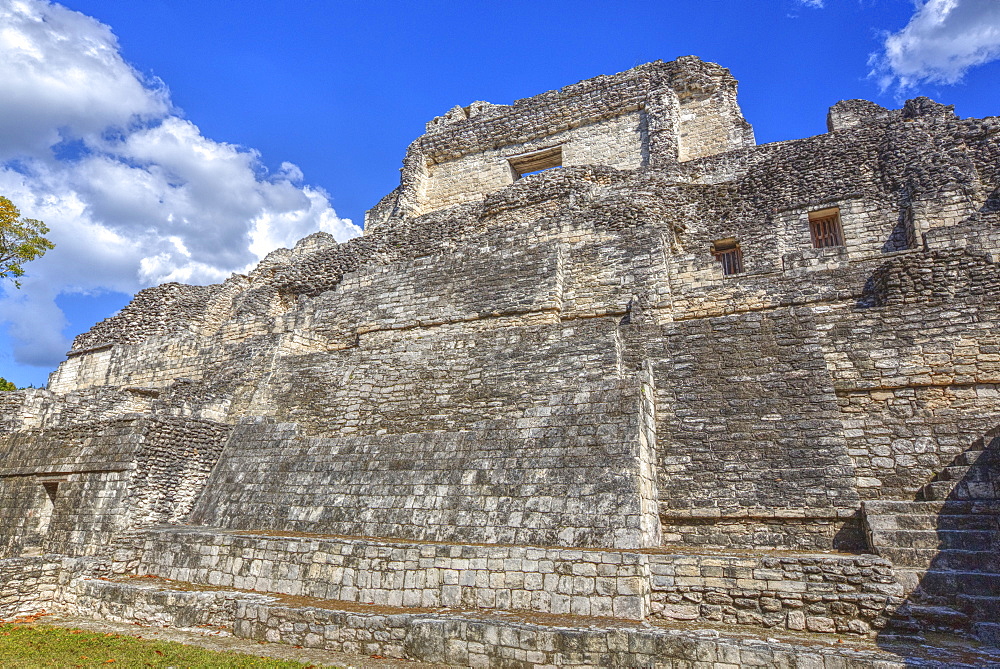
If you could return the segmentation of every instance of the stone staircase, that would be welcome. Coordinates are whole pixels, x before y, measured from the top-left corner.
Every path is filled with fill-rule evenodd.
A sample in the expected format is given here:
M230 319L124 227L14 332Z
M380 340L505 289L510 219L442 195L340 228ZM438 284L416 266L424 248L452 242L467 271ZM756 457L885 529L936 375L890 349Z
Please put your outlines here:
M986 433L919 490L915 501L870 501L863 505L870 545L876 554L891 560L909 597L893 619L891 627L900 633L916 633L919 629L974 636L984 643L1000 646L1000 427Z

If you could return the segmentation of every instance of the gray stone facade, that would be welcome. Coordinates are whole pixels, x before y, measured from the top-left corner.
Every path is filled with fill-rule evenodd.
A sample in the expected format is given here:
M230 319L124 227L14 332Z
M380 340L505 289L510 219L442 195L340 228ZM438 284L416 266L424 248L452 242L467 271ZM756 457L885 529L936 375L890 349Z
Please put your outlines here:
M47 607L114 619L188 627L210 624L248 638L474 666L597 665L718 666L938 666L965 661L905 645L932 631L988 646L1000 639L1000 438L1000 264L1000 118L958 119L951 108L920 97L893 111L859 99L833 105L824 135L757 147L736 102L736 81L725 68L689 57L585 81L506 106L477 102L435 118L405 152L400 186L367 213L365 236L340 245L321 232L271 254L251 272L205 288L168 283L139 293L128 307L79 336L46 389L0 393L0 566L3 616Z

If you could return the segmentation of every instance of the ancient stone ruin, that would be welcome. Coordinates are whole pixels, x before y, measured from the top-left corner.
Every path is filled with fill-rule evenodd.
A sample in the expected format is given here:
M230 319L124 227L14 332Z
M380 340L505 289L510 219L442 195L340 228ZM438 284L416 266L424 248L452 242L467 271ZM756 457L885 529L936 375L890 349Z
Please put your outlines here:
M0 393L1 615L62 610L116 621L223 628L240 637L445 664L483 666L848 667L984 666L1000 657L1000 502L1000 118L958 119L951 108L920 97L893 111L859 99L832 106L825 135L758 146L736 103L736 80L721 66L687 57L602 76L506 105L475 102L434 119L406 151L400 186L368 211L364 236L340 245L321 232L268 256L254 271L205 288L170 283L140 292L128 307L79 336L46 389Z

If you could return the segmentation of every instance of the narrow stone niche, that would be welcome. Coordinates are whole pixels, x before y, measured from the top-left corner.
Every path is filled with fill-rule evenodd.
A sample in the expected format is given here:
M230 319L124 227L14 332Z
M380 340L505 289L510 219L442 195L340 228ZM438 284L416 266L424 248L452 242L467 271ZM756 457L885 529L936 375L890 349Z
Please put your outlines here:
M59 484L68 480L65 476L39 476L37 480L42 487L45 494L41 496L41 506L38 510L38 520L37 531L40 538L43 539L47 535L54 511L58 493Z

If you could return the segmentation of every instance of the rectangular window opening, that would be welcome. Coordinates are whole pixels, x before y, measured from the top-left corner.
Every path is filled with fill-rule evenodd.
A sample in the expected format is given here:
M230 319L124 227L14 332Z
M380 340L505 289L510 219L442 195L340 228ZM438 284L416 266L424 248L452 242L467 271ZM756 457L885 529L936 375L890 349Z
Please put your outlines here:
M744 272L742 249L736 239L731 237L715 241L712 245L712 253L716 260L721 264L724 276L730 276L742 273Z
M836 207L812 212L808 214L810 231L813 247L818 249L833 247L844 246L844 239L840 216L839 208Z
M515 180L527 175L562 166L562 146L554 147L519 156L509 158L508 162L514 175Z

